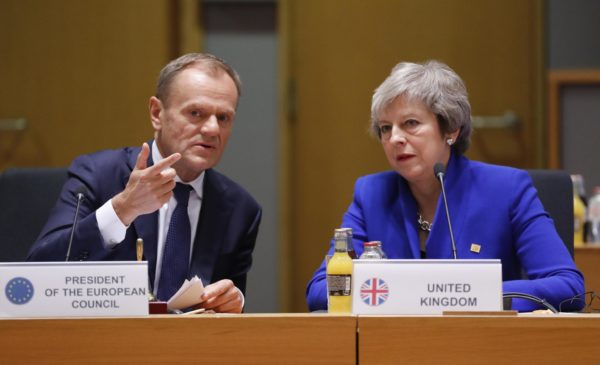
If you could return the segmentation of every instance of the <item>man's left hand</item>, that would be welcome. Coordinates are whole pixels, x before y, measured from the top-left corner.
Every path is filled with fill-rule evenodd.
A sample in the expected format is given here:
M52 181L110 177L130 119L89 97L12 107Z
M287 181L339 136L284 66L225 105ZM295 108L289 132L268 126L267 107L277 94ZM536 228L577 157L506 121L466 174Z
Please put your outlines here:
M210 284L205 287L204 292L201 297L202 301L200 307L213 310L219 313L241 313L243 308L242 292L236 287L234 285L232 281L228 279L224 279L211 284Z

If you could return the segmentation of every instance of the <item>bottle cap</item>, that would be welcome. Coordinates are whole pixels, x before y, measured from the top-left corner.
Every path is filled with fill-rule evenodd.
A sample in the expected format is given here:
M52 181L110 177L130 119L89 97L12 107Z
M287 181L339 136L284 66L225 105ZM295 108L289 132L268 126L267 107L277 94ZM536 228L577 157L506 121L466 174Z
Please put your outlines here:
M377 246L379 241L371 241L369 242L364 242L364 246L367 247L375 247Z
M341 237L345 238L349 236L349 233L347 228L338 228L334 230L334 238L341 238Z
M353 236L352 229L353 228L342 227L337 230L345 232L348 236L348 237L352 237Z

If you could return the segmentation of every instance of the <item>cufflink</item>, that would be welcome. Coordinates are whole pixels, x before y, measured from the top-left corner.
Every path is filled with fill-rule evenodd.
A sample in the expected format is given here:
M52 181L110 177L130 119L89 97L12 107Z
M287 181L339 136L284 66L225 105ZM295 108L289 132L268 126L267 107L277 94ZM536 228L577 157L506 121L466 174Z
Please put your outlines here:
M470 251L476 253L480 253L481 247L481 245L474 243L472 243L470 247Z

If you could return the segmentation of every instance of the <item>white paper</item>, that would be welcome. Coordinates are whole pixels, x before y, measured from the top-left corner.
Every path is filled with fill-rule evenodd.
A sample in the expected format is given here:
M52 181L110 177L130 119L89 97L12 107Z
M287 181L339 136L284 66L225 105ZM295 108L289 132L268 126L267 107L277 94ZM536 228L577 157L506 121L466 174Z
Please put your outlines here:
M201 303L201 299L200 298L204 291L204 287L201 280L196 276L190 280L186 279L178 291L169 299L167 303L167 307L172 310L177 309L183 309L188 308L194 305Z

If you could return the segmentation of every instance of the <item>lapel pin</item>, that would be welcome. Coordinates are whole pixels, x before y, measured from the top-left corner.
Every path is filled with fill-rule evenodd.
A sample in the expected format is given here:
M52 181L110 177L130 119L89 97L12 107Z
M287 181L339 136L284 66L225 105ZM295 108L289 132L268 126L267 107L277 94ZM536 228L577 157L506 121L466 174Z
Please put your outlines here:
M470 247L470 251L476 253L480 253L481 247L481 245L474 243L472 243Z

